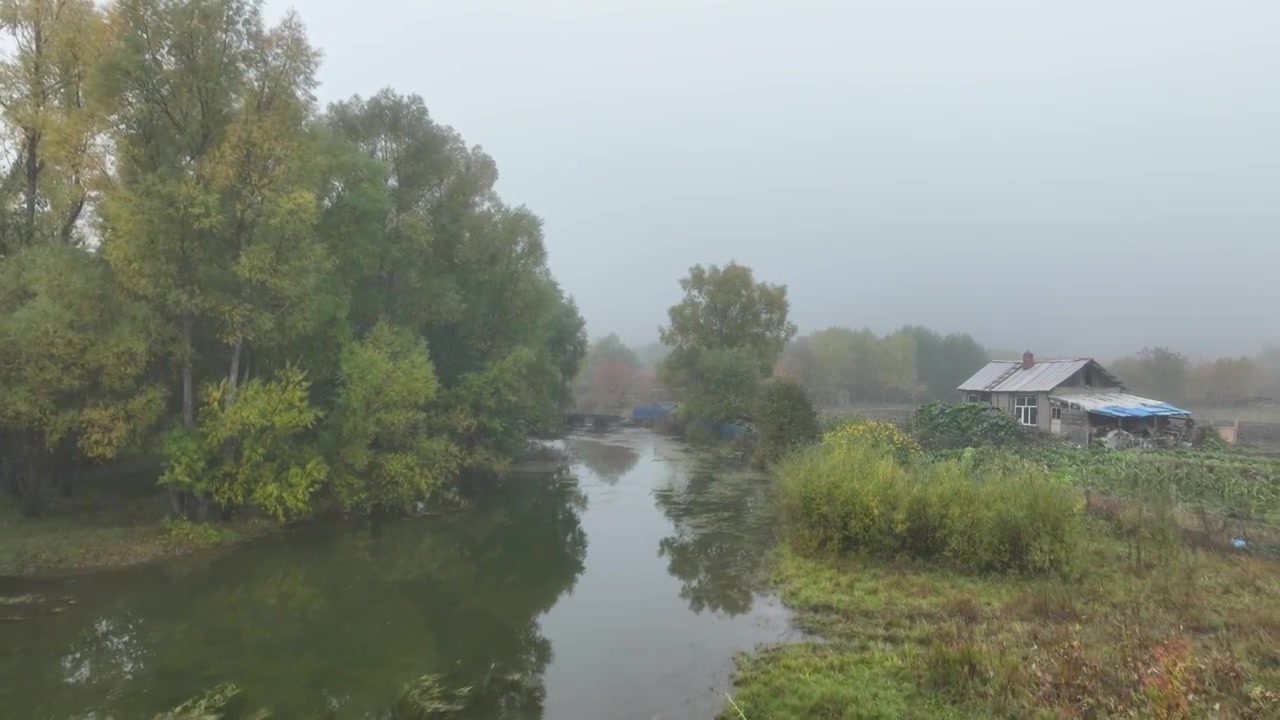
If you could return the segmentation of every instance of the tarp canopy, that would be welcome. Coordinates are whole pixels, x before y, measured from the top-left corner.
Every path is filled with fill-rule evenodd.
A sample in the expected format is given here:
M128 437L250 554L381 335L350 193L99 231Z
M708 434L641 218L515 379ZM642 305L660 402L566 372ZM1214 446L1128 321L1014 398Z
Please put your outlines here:
M1050 395L1050 401L1096 414L1113 417L1181 417L1190 416L1190 412L1167 403L1126 393L1078 393Z

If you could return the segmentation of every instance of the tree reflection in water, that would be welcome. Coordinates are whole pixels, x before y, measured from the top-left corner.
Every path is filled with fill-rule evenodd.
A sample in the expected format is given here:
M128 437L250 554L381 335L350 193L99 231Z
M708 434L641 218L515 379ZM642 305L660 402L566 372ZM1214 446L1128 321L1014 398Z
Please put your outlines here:
M691 470L676 467L665 485L654 490L657 505L673 523L675 533L659 541L659 555L667 559L669 572L682 581L681 595L695 612L706 610L736 615L750 611L755 591L761 588L765 556L773 543L771 485L767 477L759 473L704 464Z
M579 461L607 485L614 485L625 475L637 466L639 454L631 448L621 445L609 444L591 439L570 438L566 442L566 447L575 460Z
M573 585L584 566L587 542L579 520L586 498L570 478L526 477L507 483L460 516L310 530L284 541L245 548L178 577L152 569L93 581L99 595L83 598L71 611L0 630L0 645L23 648L24 656L0 658L6 681L24 688L22 693L6 699L10 717L73 717L95 710L119 717L148 717L223 681L241 685L253 704L268 707L277 717L386 718L407 683L432 672L472 687L476 718L534 718L542 716L542 676L553 653L537 621Z

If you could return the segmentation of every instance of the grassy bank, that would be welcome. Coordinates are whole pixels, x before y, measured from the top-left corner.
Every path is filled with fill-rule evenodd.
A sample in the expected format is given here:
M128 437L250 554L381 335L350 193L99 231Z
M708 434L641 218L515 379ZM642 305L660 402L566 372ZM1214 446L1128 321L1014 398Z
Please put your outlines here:
M904 439L879 436L812 450L780 468L787 544L776 554L773 573L780 594L812 641L770 648L741 658L726 718L972 718L1013 717L1280 718L1280 565L1274 558L1192 540L1185 511L1211 498L1211 486L1201 483L1193 505L1159 505L1170 484L1158 484L1158 495L1086 497L1086 482L1061 467L1027 471L1022 456L1000 463L928 458ZM1018 553L990 554L1009 547L1049 548L1053 562L991 562L990 557L1018 558ZM1268 485L1252 493L1254 514L1272 511ZM976 533L1004 536L1004 543L975 542ZM1116 457L1107 459L1106 478L1117 478ZM1186 481L1200 476L1183 468ZM959 502L961 512L945 512Z
M197 551L226 546L268 535L277 530L279 525L262 519L244 519L233 522L202 525L186 522L161 521L167 511L166 497L153 494L122 500L115 497L103 499L90 490L69 499L58 498L44 517L28 518L22 516L14 503L0 503L0 575L51 575L122 567L182 556Z

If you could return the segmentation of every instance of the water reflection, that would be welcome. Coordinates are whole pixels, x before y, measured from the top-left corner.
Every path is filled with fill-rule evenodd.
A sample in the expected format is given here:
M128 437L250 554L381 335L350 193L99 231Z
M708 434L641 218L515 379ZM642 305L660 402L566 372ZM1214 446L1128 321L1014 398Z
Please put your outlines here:
M0 626L0 676L6 678L0 696L0 717L61 717L103 710L119 717L146 717L222 681L236 681L254 702L270 706L279 717L384 717L408 681L433 672L474 688L476 717L540 718L544 691L540 681L553 653L536 620L573 586L583 567L588 542L578 519L586 499L571 480L541 478L516 480L464 519L407 521L304 533L288 541L239 550L191 572L175 574L151 570L121 573L48 589L81 594L80 603L54 615L49 605L27 621Z
M614 485L625 475L635 468L639 460L639 454L631 447L599 441L589 438L571 438L566 443L566 447L575 461L580 462L596 475L600 480L609 485Z
M659 542L658 554L667 560L669 572L682 582L681 595L695 612L706 610L736 615L748 612L752 607L754 595L761 589L764 561L773 541L771 485L764 476L745 469L703 465L690 470L675 464L666 484L654 490L656 504L672 522L674 532Z
M722 709L735 653L786 637L787 613L762 591L761 568L771 541L769 483L758 474L726 468L678 442L637 428L565 441L575 460L571 476L519 475L492 493L480 493L473 509L457 516L342 526L320 525L287 538L145 569L42 582L0 578L0 617L22 616L24 620L0 625L0 719L144 719L223 682L243 687L251 706L271 709L273 717L307 720L390 719L405 686L429 674L442 676L449 687L471 686L470 718L588 720L611 717L712 718Z

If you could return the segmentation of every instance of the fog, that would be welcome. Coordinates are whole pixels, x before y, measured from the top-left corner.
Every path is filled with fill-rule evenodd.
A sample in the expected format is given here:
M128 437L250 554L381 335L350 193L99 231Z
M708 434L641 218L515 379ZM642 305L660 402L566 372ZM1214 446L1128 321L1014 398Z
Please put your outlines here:
M371 93L384 84L423 96L434 116L493 154L501 170L500 193L543 216L553 271L578 302L593 336L615 331L631 343L648 342L680 293L676 282L692 263L745 262L762 278L789 285L793 318L804 332L838 324L887 331L906 322L970 333L989 346L1106 357L1161 343L1195 355L1249 352L1280 337L1274 309L1280 304L1280 2L1112 1L1037 3L1008 0L857 2L654 0L489 1L311 0L294 4L323 51L321 100ZM273 16L291 4L271 1Z

